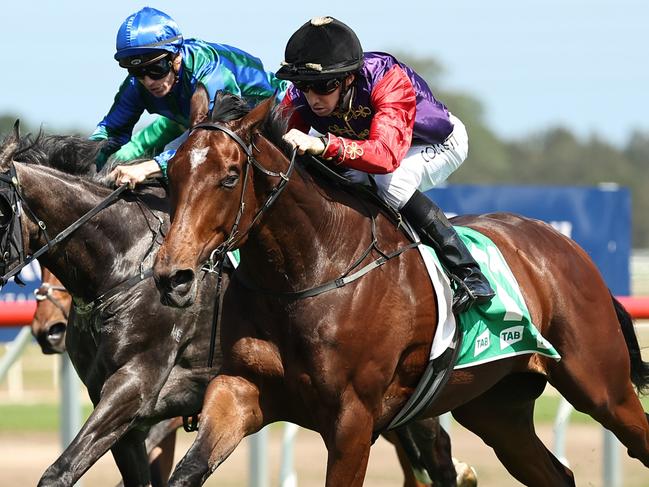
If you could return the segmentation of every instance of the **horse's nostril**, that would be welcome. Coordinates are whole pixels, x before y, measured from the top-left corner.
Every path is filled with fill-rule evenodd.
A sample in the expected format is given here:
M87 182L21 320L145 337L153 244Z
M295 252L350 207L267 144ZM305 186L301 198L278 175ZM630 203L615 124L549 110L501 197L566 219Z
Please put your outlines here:
M190 269L185 269L176 271L170 276L170 284L172 289L186 288L190 286L194 278L194 272Z
M66 324L61 322L57 322L50 326L47 333L48 341L53 344L58 342L62 339L65 334L66 328Z

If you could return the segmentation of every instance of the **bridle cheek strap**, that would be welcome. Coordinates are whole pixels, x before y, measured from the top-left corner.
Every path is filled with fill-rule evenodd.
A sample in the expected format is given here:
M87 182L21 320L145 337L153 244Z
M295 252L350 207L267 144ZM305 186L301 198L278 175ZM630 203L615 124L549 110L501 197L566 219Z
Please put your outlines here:
M220 131L226 134L238 144L247 156L246 166L244 170L244 177L239 207L235 220L227 238L217 248L212 251L208 260L203 269L209 272L217 272L218 261L222 260L226 253L235 248L240 240L249 233L262 216L273 204L288 183L295 167L295 159L297 151L294 149L286 172L274 172L263 167L253 156L254 144L248 144L237 134L226 126L213 122L204 122L193 126L192 131L200 129ZM239 233L239 225L245 209L244 197L251 166L270 177L280 177L279 181L270 192L265 202L258 210L245 231Z

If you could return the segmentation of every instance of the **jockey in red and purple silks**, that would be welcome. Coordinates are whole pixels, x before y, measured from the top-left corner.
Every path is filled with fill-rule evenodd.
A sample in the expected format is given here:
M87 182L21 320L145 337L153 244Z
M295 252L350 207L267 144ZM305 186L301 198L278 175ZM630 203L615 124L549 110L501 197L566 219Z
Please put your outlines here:
M389 54L377 52L366 52L363 56L363 64L352 86L353 93L344 107L340 107L327 117L317 116L309 107L304 93L294 86L289 88L284 103L293 105L296 109L289 125L305 132L311 127L323 134L328 134L327 150L323 155L347 166L364 172L380 174L393 172L399 165L412 145L431 145L442 144L453 131L454 126L444 104L436 100L425 81L409 67L399 62Z
M367 182L372 174L380 196L400 212L415 226L424 243L436 248L442 263L458 282L454 300L455 311L465 310L474 303L487 303L495 294L477 264L441 210L421 192L441 184L468 156L468 137L462 122L450 113L442 103L436 100L426 82L410 68L388 54L375 52L364 53L356 34L345 24L331 17L318 17L304 24L288 41L283 65L276 77L294 82L282 103L290 114L289 129L283 138L301 153L306 152L323 157L347 169L346 176L357 182Z

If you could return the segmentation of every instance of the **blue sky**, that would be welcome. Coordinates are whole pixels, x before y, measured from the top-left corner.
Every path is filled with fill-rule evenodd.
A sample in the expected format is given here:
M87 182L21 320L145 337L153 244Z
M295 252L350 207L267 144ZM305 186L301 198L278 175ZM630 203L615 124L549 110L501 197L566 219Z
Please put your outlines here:
M304 22L315 15L331 14L355 28L366 50L382 50L434 57L446 68L443 87L470 93L483 102L489 124L501 137L516 138L560 123L584 138L595 132L615 144L624 144L633 129L649 131L649 68L649 3L644 0L491 0L472 0L372 2L330 0L319 4L309 1L258 2L182 2L166 0L148 4L164 11L176 19L186 36L235 45L261 58L270 71L278 68L287 38ZM90 131L107 111L124 73L112 59L117 29L126 16L147 4L127 1L94 2L42 0L5 2L2 8L4 69L0 81L0 113L14 112L33 124L43 123L53 129L79 128Z

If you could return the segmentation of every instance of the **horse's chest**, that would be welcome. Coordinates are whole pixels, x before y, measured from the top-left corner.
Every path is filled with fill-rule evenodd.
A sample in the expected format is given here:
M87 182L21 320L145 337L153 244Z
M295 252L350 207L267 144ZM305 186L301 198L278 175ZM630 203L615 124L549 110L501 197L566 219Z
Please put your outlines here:
M234 368L242 368L259 375L273 377L280 377L284 375L284 370L281 358L276 345L267 341L250 337L243 337L236 341L231 348L229 353L230 363Z

